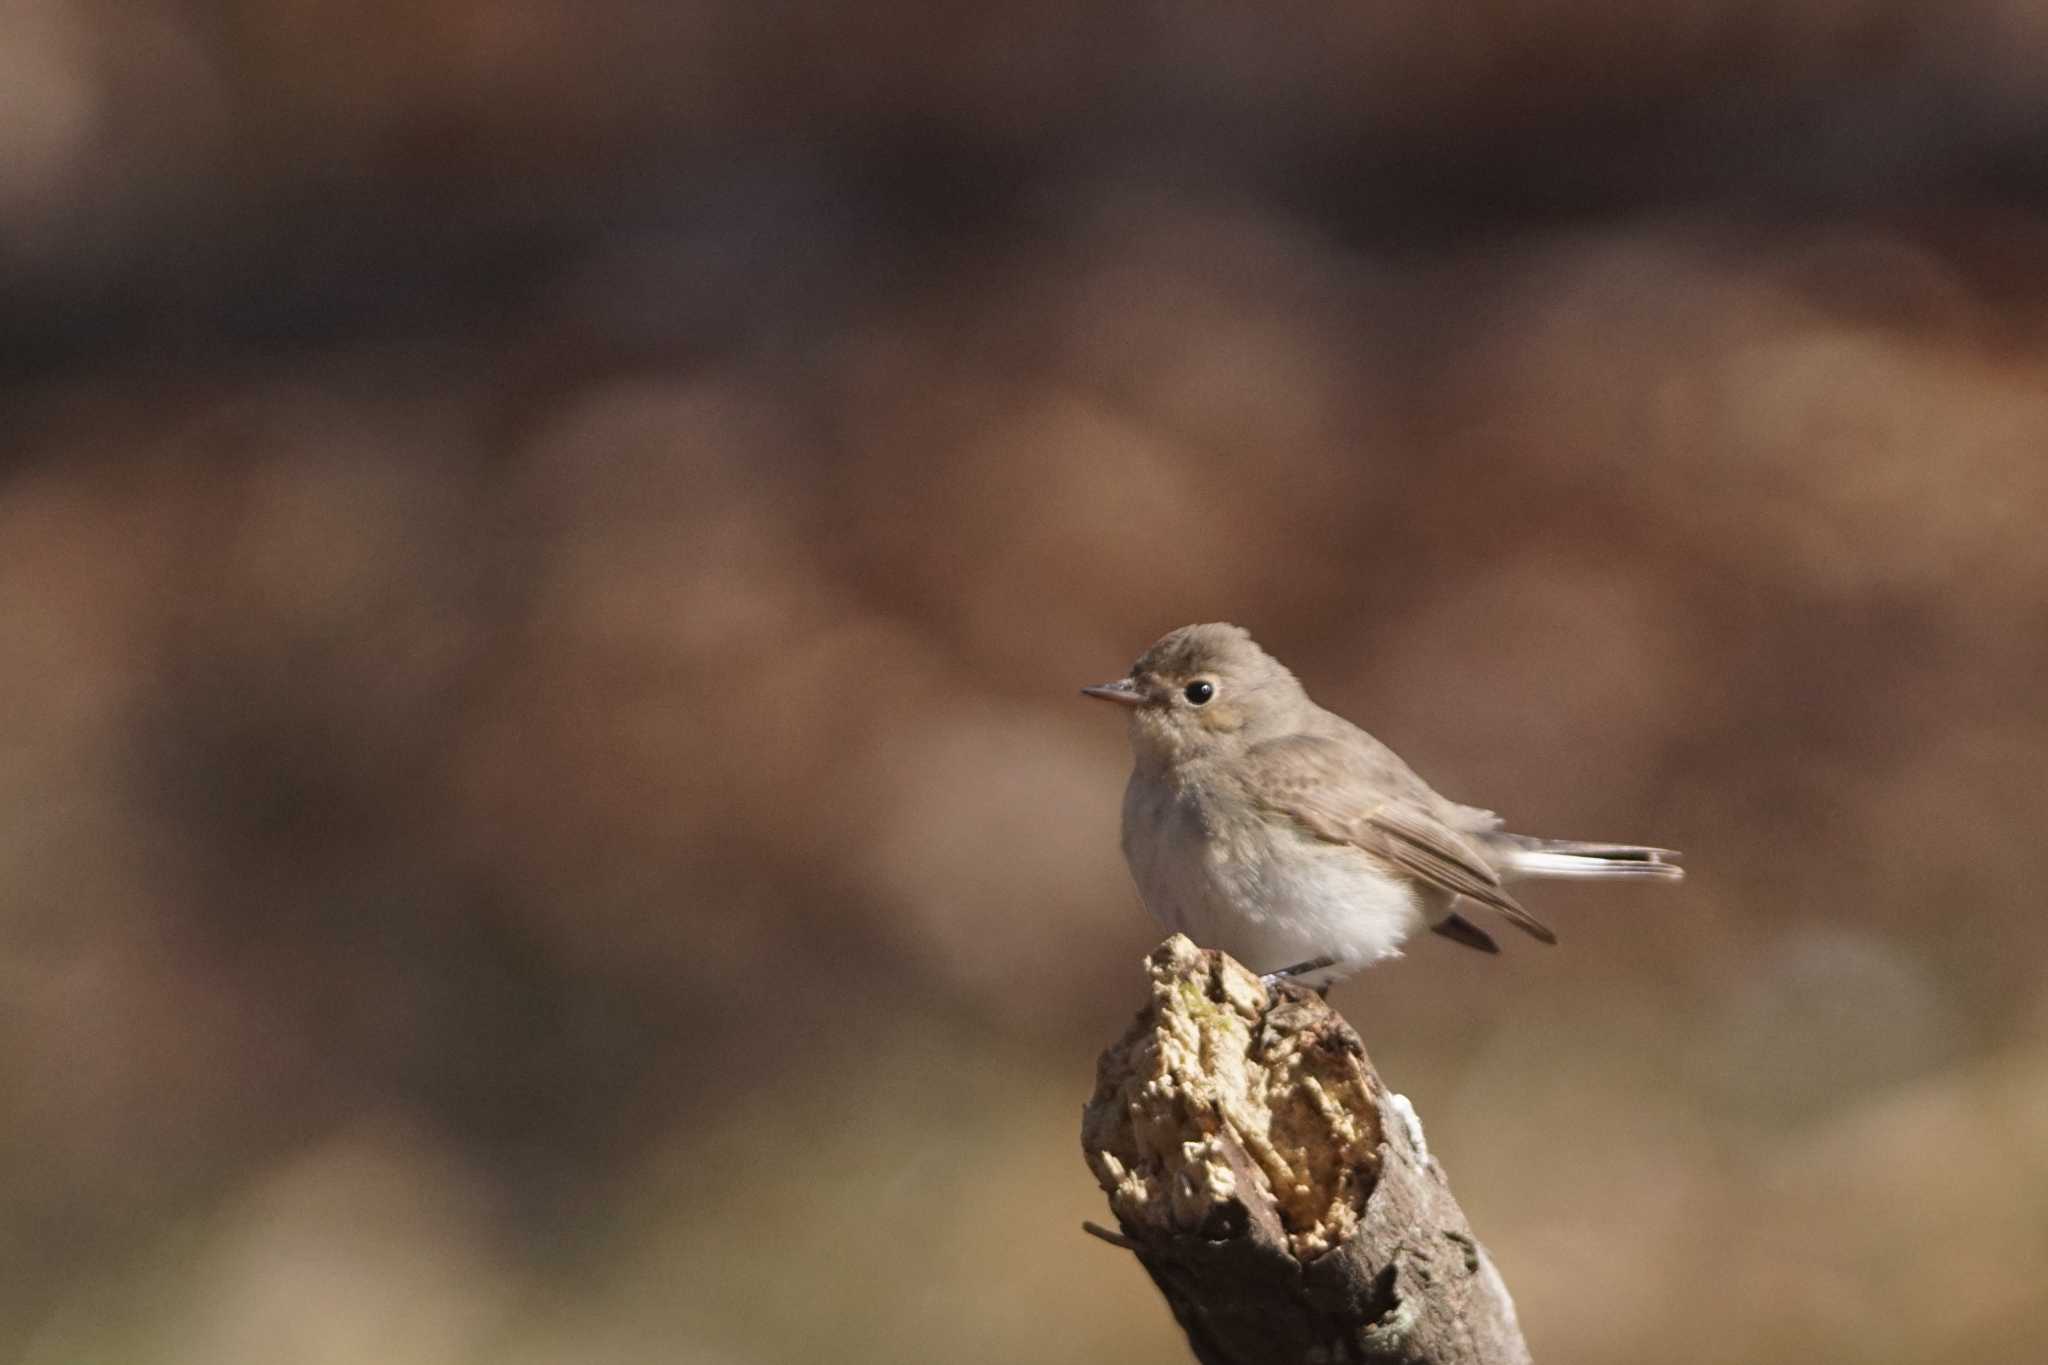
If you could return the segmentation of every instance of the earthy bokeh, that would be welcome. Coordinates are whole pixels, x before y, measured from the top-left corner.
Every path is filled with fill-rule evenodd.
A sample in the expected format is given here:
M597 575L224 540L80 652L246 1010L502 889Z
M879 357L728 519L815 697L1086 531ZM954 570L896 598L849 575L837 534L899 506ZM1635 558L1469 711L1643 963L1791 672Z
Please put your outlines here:
M1433 940L1337 992L1387 1078L1407 1092L1519 1301L1538 1358L1562 1362L2038 1362L2048 1319L2048 11L2022 0L1303 5L801 6L723 0L3 0L0 80L0 1357L27 1365L1180 1361L1180 1338L1136 1266L1077 1227L1102 1211L1076 1136L1095 1057L1141 998L1137 960L1156 938L1125 880L1113 834L1126 754L1116 718L1074 695L1186 620L1236 619L1444 789L1538 833L1651 841L1688 852L1683 887L1533 892L1565 943L1486 959Z

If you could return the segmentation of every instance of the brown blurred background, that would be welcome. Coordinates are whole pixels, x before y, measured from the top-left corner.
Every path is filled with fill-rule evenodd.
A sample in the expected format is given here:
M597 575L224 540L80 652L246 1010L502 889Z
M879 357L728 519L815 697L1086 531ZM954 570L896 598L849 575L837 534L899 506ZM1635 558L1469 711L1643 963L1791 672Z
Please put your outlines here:
M1678 890L1540 889L1565 946L1486 959L1431 940L1336 994L1427 1128L1550 1362L2038 1361L2048 1322L2048 879L2048 619L2048 7L2027 1L1280 5L1254 13L1125 5L824 7L712 0L5 0L0 120L0 1358L28 1363L1176 1361L1181 1339L1135 1265L1077 1230L1102 1210L1076 1142L1094 1057L1139 1003L1138 957L1156 940L1118 861L1121 727L1075 697L1174 624L1236 619L1450 794L1509 812L1519 829L1683 847L1693 876Z

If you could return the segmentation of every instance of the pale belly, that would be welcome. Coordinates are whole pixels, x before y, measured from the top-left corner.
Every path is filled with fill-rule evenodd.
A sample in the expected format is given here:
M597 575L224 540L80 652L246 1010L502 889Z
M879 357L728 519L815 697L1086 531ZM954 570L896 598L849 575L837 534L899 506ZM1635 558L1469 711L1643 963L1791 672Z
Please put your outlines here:
M1124 851L1146 907L1170 930L1185 933L1201 946L1222 949L1256 972L1275 971L1326 956L1337 965L1302 979L1311 986L1337 979L1399 952L1401 943L1449 911L1448 897L1422 897L1413 883L1362 852L1266 827L1247 837L1223 839L1204 832L1198 812L1164 799L1134 802Z

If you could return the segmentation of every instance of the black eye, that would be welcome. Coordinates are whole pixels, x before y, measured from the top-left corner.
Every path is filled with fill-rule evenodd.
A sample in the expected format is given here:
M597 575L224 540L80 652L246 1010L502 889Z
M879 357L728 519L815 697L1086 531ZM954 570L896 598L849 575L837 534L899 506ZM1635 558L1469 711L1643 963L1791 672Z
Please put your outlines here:
M1189 683L1184 690L1184 695L1191 704L1201 706L1211 700L1215 693L1214 684L1206 680L1199 680Z

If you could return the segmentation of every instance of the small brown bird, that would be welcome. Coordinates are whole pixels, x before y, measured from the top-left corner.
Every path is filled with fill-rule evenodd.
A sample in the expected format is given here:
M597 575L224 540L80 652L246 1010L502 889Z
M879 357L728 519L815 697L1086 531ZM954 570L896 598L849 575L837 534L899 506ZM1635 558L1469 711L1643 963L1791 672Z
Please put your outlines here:
M1486 907L1546 944L1556 936L1509 895L1505 883L1524 878L1682 878L1673 851L1640 846L1542 839L1506 833L1495 814L1440 797L1383 743L1310 700L1294 675L1233 624L1203 624L1174 630L1149 648L1123 679L1082 689L1083 694L1127 706L1134 761L1123 804L1122 848L1145 905L1168 928L1228 953L1270 980L1292 979L1321 988L1391 955L1422 927L1486 953L1499 951L1492 937L1457 911L1461 899Z

